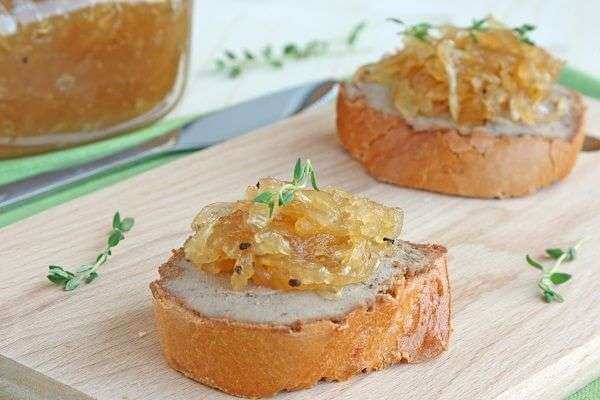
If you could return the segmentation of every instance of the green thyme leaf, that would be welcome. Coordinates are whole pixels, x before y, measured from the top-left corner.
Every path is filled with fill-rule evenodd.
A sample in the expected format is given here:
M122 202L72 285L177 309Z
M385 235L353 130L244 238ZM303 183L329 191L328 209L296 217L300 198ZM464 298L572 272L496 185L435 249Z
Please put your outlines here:
M552 248L546 249L546 253L550 258L554 259L558 259L566 253L566 256L563 261L568 262L569 262L575 259L577 251L575 247L570 247L565 250L558 248Z
M417 39L426 42L429 35L429 31L433 28L432 24L426 22L422 22L411 26L408 26L402 31L398 33L402 35L415 37ZM403 21L396 18L389 18L386 20L405 26L407 25Z
M120 223L119 228L122 232L126 232L130 230L133 227L134 223L134 219L132 218L126 218Z
M296 163L294 167L293 176L293 184L297 184L297 183L301 182L304 176L304 169L300 158L298 158Z
M235 53L233 51L229 50L225 50L224 52L225 56L231 60L235 60L237 57Z
M286 45L283 50L284 55L289 56L297 56L299 53L299 49L297 45L292 43Z
M311 182L311 186L312 184L313 189L318 190L319 190L317 184L316 173L313 169L310 174Z
M405 25L405 23L401 20L397 18L386 18L387 21L393 22L400 25Z
M477 31L485 31L487 28L483 25L485 25L488 19L489 18L483 18L481 19L473 19L472 22L471 26L469 28L470 30Z
M488 18L485 18L481 19L473 19L471 26L468 28L469 32L469 34L474 41L478 43L478 38L476 34L476 32L482 32L487 30L487 26L486 28L485 25L488 20Z
M69 291L76 289L79 285L80 285L81 281L79 277L74 277L72 278L66 282L64 289L64 290Z
M361 22L354 26L348 35L346 39L346 41L347 45L351 47L355 45L360 34L366 27L366 23L365 21L361 21Z
M120 213L117 211L114 215L112 225L113 229L120 229L121 224Z
M221 59L216 59L215 62L215 68L219 71L225 70L226 66L225 62Z
M111 232L107 242L109 247L115 247L124 237L123 233L120 230L116 229Z
M550 275L550 279L555 285L559 285L564 283L571 279L572 276L570 274L561 272L555 272Z
M72 273L62 267L53 265L49 267L49 272L52 274L59 276L63 276L69 279L74 276Z
M256 58L253 53L248 50L249 49L244 49L243 53L246 60L251 61L255 59Z
M56 284L63 284L65 283L70 279L63 276L55 274L48 274L47 277L50 281Z
M304 49L300 54L300 58L306 58L319 55L324 54L328 48L328 43L318 40L314 40L307 43Z
M240 66L232 66L228 73L229 77L234 78L240 75L242 70Z
M513 30L516 34L518 38L520 41L530 45L535 45L535 43L528 37L529 33L536 29L535 25L529 24L524 24L520 26L513 28Z
M262 51L262 54L265 59L270 59L272 56L273 51L273 47L270 45L266 46L265 46Z
M564 252L562 249L558 248L548 248L550 249L546 249L546 252L549 257L553 259L557 259L561 257L564 253Z
M254 200L254 202L260 203L267 204L271 203L275 194L272 192L267 192L269 191L259 194Z
M420 40L426 42L429 34L429 31L432 27L432 25L428 23L420 23L411 27L406 33Z
M543 270L543 266L540 263L533 259L528 255L526 255L526 260L528 263L530 265L540 270Z

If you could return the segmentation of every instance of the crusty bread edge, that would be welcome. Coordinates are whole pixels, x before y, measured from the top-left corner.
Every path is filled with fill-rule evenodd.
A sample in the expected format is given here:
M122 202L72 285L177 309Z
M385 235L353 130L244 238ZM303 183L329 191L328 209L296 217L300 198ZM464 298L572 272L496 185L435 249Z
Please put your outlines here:
M374 371L399 362L419 362L434 357L447 348L451 329L451 301L447 267L447 250L439 245L419 245L431 259L430 266L412 275L397 275L375 299L374 304L366 304L355 309L343 318L308 321L298 321L291 325L279 325L257 324L206 317L187 307L184 301L173 296L162 283L180 273L177 262L182 256L182 249L174 251L172 256L160 269L161 278L150 285L154 300L157 331L166 360L170 366L195 380L233 395L247 397L268 397L280 392L311 387L319 381L343 381L358 373Z
M386 113L370 106L364 96L349 98L345 84L342 83L337 102L337 130L340 141L352 156L362 163L368 172L378 180L401 186L468 197L495 198L515 197L527 195L564 178L571 172L584 140L585 114L586 107L580 94L572 91L575 128L568 140L534 135L502 135L480 131L464 136L453 129L436 129L416 132L410 124L399 115Z

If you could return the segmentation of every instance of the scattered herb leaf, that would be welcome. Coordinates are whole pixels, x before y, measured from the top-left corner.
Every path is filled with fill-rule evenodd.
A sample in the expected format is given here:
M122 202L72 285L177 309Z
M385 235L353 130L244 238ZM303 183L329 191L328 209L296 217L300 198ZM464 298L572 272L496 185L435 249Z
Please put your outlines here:
M73 273L64 267L55 265L49 266L49 271L47 277L53 283L63 286L64 290L68 291L76 289L82 282L90 283L98 277L97 269L106 262L112 253L111 249L116 246L125 238L124 233L130 230L134 224L134 218L129 218L121 219L120 213L116 212L113 217L112 224L112 229L108 237L106 247L96 258L94 264L88 264L77 267Z

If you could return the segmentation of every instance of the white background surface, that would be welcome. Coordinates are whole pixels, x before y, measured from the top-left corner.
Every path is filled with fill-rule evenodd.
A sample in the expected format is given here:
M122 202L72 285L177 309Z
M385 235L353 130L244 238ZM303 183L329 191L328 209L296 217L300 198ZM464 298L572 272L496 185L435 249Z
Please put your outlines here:
M470 24L471 20L491 14L512 26L531 23L539 27L531 36L536 42L579 69L600 77L600 0L564 0L476 1L453 0L449 1L366 0L191 0L195 2L191 62L187 89L181 102L171 115L182 115L213 110L271 91L303 82L329 77L341 77L351 74L357 66L373 60L400 45L397 26L384 20L389 17L398 17L410 23L428 21L436 23L447 22ZM280 71L265 67L249 70L235 80L213 72L214 59L222 54L224 49L240 50L246 47L257 51L268 43L278 48L289 42L305 43L311 39L342 39L352 27L361 20L366 20L368 24L354 52L343 52L314 59L288 62Z

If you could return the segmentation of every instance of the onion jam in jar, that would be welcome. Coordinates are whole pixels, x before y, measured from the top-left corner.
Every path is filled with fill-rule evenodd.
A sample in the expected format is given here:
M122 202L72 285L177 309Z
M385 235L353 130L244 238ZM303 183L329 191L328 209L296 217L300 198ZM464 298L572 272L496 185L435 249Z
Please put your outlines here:
M168 112L181 96L187 71L192 0L0 0L0 158L9 158L72 146L106 138L153 122Z

